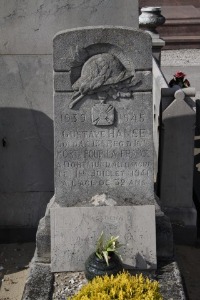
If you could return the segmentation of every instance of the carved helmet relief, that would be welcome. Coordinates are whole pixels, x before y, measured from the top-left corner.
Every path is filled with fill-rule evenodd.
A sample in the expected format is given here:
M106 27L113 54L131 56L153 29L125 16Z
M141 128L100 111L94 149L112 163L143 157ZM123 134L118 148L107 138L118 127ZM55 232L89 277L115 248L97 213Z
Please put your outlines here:
M101 102L105 100L110 89L111 90L120 90L120 83L124 82L123 83L123 88L126 81L129 83L135 79L135 69L130 70L124 66L124 64L120 61L118 57L110 53L102 53L91 56L84 64L82 68L81 75L77 81L71 86L75 92L72 97L69 107L72 108L78 102L86 95L91 94L97 94Z

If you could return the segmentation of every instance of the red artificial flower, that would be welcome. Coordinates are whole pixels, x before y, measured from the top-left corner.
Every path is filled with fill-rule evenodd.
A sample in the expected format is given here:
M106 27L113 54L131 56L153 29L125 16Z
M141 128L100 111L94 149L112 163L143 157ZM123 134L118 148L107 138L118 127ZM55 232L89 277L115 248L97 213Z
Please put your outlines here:
M180 71L177 71L174 75L175 78L183 78L187 75L186 74Z

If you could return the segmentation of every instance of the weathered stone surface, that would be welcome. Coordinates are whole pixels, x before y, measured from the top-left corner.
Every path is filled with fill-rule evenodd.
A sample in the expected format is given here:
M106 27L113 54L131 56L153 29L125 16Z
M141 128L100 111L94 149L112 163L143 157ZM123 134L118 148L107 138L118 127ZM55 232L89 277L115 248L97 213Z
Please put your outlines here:
M160 291L163 297L163 300L167 300L171 299L176 300L185 300L187 299L185 294L181 275L180 270L176 261L172 260L170 261L162 260L164 261L160 261L158 265L158 269L156 278L159 282L160 286Z
M51 261L51 241L50 222L50 208L52 207L56 207L55 202L55 197L53 196L47 206L46 212L44 217L40 220L36 236L36 249L34 257L35 257L35 261L41 263L50 263Z
M143 32L129 29L104 27L102 28L89 28L67 31L57 35L54 40L54 55L55 77L58 69L65 71L70 67L71 86L75 92L60 92L54 94L55 116L55 170L56 202L63 206L88 206L88 201L97 194L108 194L118 205L143 204L153 204L153 155L152 122L151 65L151 38ZM88 92L83 96L78 89L82 79ZM137 91L138 84L145 87L146 92ZM98 88L92 88L96 81L99 85ZM107 78L108 82L103 83L102 78ZM109 76L110 68L114 75ZM142 68L144 72L136 72ZM79 65L78 70L73 66ZM77 49L73 48L77 42ZM106 67L101 71L104 63ZM59 82L63 83L63 77ZM130 80L127 84L126 80Z
M35 263L34 258L31 263L28 279L26 283L25 289L22 298L22 300L31 300L35 299L40 300L50 300L52 295L53 287L53 275L51 272L50 264Z
M131 28L115 27L104 26L102 27L90 27L80 28L76 30L69 30L58 33L54 39L54 70L58 72L61 71L69 71L74 67L73 71L78 67L82 66L85 61L90 57L96 54L103 53L111 53L118 57L123 63L136 70L140 69L147 70L152 68L152 62L151 37L145 32L138 30L132 30Z
M73 90L71 80L71 72L56 72L54 76L54 88L56 92L73 92ZM137 71L136 74L137 78L137 82L135 86L134 87L134 91L149 91L150 88L149 88L152 84L152 74L150 71L146 71L140 72L142 71Z
M143 269L152 269L156 268L156 264L155 217L155 209L154 205L144 205L142 206L132 206L122 207L112 206L90 208L92 207L70 208L55 208L51 209L51 243L52 259L51 264L53 272L60 271L76 271L83 270L85 261L90 254L95 251L95 244L102 231L108 236L112 235L116 236L119 235L120 242L124 245L121 250L124 264L133 267Z
M129 27L138 28L138 0L124 0L64 0L54 1L38 0L35 4L33 1L23 0L9 0L9 5L7 0L2 0L0 3L1 35L0 48L0 53L5 54L48 54L52 53L52 36L60 30L85 26L108 25L131 26Z

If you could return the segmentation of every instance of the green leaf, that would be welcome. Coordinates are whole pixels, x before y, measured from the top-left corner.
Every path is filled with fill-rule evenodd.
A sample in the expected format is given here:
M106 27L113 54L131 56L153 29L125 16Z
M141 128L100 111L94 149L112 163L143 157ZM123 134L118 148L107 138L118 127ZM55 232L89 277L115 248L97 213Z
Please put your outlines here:
M103 259L103 256L97 252L95 252L95 253L99 259Z
M104 251L102 252L107 265L108 267L109 265L108 258L109 260L108 252L106 251Z

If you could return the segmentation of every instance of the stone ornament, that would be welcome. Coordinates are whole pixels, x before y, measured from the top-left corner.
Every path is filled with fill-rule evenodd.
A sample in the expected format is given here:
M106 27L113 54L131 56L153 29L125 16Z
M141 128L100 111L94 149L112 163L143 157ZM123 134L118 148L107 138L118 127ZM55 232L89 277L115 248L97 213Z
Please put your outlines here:
M129 92L126 92L125 88L135 85L142 80L138 78L136 79L135 69L130 70L125 67L119 59L119 58L114 55L110 53L103 53L94 55L87 60L83 65L81 75L78 79L72 86L73 90L75 91L72 97L69 106L70 110L84 97L88 95L96 95L100 101L100 104L96 104L92 109L92 124L98 126L106 126L114 124L114 107L110 104L103 103L107 100L108 96L115 100L121 97L125 98L129 98L133 95Z
M135 70L131 71L127 70L117 57L109 53L98 54L93 56L87 60L84 64L82 69L81 76L72 86L75 92L73 96L72 95L72 100L69 106L72 109L76 103L82 99L85 95L97 93L97 97L98 95L98 91L108 91L113 88L116 89L118 83L122 82L128 79L132 80L135 76Z
M161 7L143 7L141 10L142 13L141 14L139 17L139 24L140 28L142 28L148 31L155 33L157 33L156 31L156 27L163 25L165 22L165 18L161 13Z
M96 104L92 109L92 124L95 125L101 126L112 125L114 122L114 108L112 105L108 104L100 103L101 104Z

